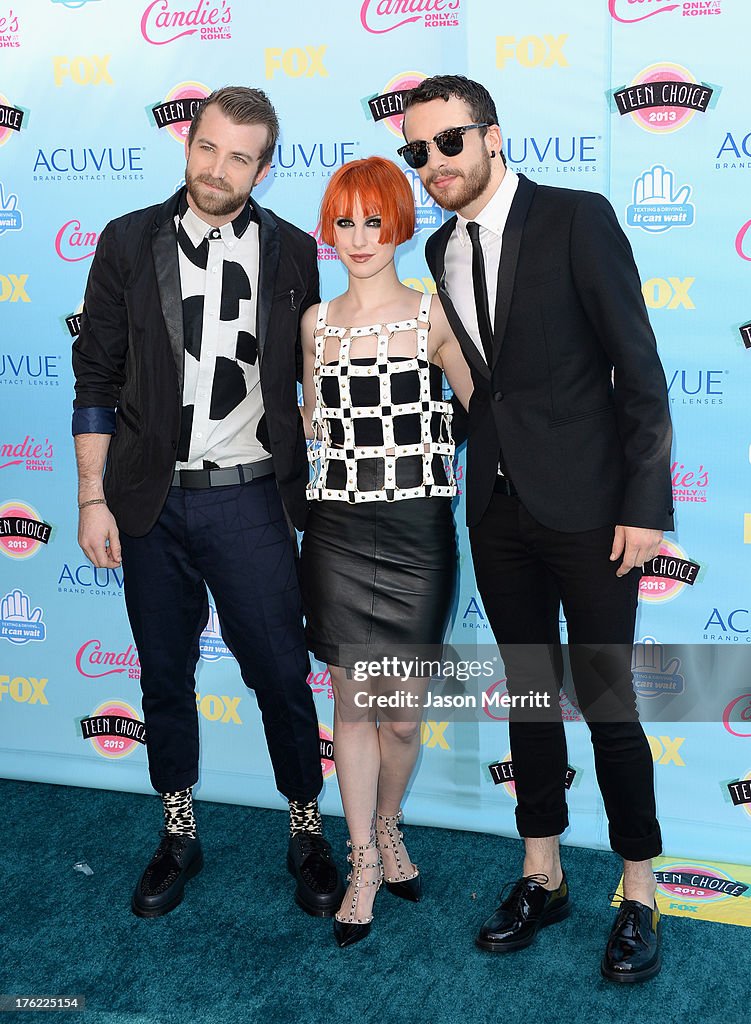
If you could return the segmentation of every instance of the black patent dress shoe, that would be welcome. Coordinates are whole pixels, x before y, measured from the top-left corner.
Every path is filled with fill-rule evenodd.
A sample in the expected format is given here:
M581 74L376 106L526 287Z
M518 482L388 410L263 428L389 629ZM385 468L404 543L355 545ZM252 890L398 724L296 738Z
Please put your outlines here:
M483 923L475 944L482 949L495 952L503 952L524 948L532 943L539 929L558 922L570 914L569 891L564 872L560 887L551 891L543 888L549 877L543 874L535 874L523 877L514 883L508 895L502 902L494 914Z
M160 844L140 878L133 893L131 906L134 915L147 918L156 917L169 913L182 901L186 882L197 874L203 866L203 856L199 838L176 835L162 831Z
M623 899L607 943L605 953L600 967L602 976L609 980L624 983L633 983L647 980L658 974L661 968L660 943L661 917L658 907L651 908L637 901Z
M344 895L344 887L333 859L330 844L320 834L308 832L300 832L290 838L287 857L287 868L296 879L295 902L310 915L320 917L331 917L339 907Z

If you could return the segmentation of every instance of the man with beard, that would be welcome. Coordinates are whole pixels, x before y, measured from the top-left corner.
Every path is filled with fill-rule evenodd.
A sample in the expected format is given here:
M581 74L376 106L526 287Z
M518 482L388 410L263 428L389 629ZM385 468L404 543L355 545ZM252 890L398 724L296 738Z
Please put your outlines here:
M563 663L559 626L560 603L567 619L572 673L578 704L591 732L597 776L608 816L611 847L624 859L624 895L600 968L606 978L630 983L654 976L661 968L651 859L662 851L655 806L652 756L636 710L630 667L641 567L659 551L663 529L672 529L670 461L671 431L666 386L630 247L607 201L598 194L536 185L506 167L495 104L484 86L455 75L426 79L405 98L402 155L440 207L457 212L427 242L426 256L450 321L472 370L475 390L469 408L467 467L467 519L478 587L504 659L510 695L542 690L551 710L542 714L511 708L510 739L517 799L516 822L526 847L522 876L480 930L477 945L501 953L531 944L539 929L569 915L569 890L559 857L559 837L568 826L565 787L567 755L559 702Z
M192 788L198 780L198 730L194 672L209 612L207 585L214 596L224 640L238 662L245 684L256 692L277 787L289 801L291 830L286 864L297 880L295 901L312 915L329 916L338 908L344 892L322 830L317 798L322 785L317 718L310 690L292 529L304 527L308 470L296 385L300 316L319 299L315 240L254 202L249 193L268 174L279 131L275 111L262 91L231 86L212 93L196 113L186 141L186 185L161 205L130 213L108 224L101 235L88 281L80 334L72 349L76 386L73 422L79 477L79 544L96 567L123 567L126 606L139 654L150 778L164 805L162 840L134 890L131 910L140 917L166 915L182 900L185 883L204 863L192 806Z

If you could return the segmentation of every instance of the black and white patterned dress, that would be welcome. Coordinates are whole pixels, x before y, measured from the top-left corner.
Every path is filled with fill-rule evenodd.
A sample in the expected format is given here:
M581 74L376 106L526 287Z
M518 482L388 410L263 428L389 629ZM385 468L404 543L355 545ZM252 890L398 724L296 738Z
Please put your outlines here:
M320 659L335 665L359 660L356 652L385 654L400 645L437 644L442 640L455 580L456 548L451 499L457 493L453 470L454 445L451 433L451 404L443 399L443 370L428 360L430 296L422 295L417 317L399 322L353 328L330 325L327 321L328 303L321 303L315 334L314 383L316 402L312 418L315 438L308 451L313 475L306 495L312 502L302 546L301 575L309 648ZM410 332L415 338L415 357L390 355L390 344L395 335ZM353 355L367 338L375 338L376 354L362 359ZM339 342L335 359L326 361L326 353Z

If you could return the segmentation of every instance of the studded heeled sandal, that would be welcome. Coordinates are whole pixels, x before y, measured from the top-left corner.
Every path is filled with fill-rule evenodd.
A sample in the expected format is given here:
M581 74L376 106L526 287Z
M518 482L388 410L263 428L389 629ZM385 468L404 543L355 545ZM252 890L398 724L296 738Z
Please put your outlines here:
M376 815L376 841L379 851L390 850L396 863L397 875L384 878L386 887L392 894L413 902L419 902L422 896L422 879L418 867L410 862L408 868L404 866L400 851L403 847L403 834L398 826L403 819L403 813L400 809L396 815Z
M354 845L348 838L347 845L351 850L346 857L352 868L346 879L348 883L352 883L353 894L348 909L343 913L341 908L334 916L333 925L334 937L339 947L349 946L365 938L370 933L373 915L361 918L358 913L358 904L361 891L368 886L375 886L377 891L383 880L383 869L379 851L374 841L364 845ZM378 869L378 877L370 880L363 879L363 872L368 869ZM374 855L374 860L366 861L367 854Z

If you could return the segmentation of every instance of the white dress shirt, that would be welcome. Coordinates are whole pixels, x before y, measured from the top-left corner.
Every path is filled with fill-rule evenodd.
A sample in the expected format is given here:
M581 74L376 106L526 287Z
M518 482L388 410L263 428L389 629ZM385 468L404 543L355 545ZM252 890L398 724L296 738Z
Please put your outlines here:
M185 205L175 221L178 229L178 252L186 337L182 427L176 469L202 469L206 463L219 468L263 460L269 456L257 433L264 410L261 393L256 335L259 240L258 226L245 209L234 221L214 229Z
M462 322L484 360L485 356L478 326L472 279L472 245L466 227L469 220L457 213L457 223L447 245L445 256L445 287ZM484 258L490 318L493 327L497 292L497 284L501 255L503 233L519 180L516 173L507 168L500 185L479 214L472 219L480 226L479 236Z

